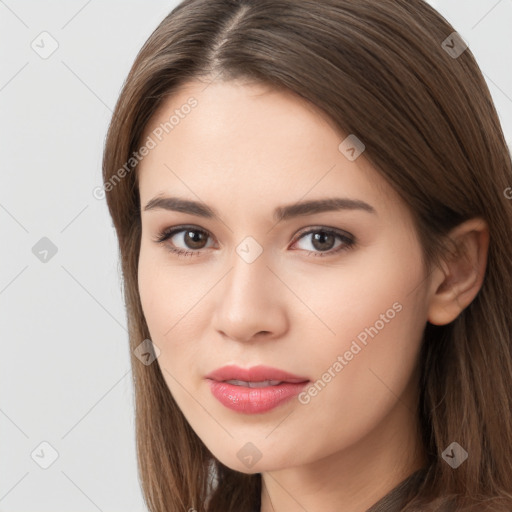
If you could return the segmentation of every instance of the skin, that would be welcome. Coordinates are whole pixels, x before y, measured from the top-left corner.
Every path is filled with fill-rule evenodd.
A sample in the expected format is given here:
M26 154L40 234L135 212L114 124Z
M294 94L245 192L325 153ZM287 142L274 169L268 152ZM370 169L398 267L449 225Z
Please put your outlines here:
M473 299L482 284L488 244L488 228L480 218L469 221L453 232L454 239L462 241L467 249L467 259L451 259L427 276L421 262L421 249L407 206L362 154L352 162L337 148L347 135L340 133L326 115L294 94L251 83L191 81L168 98L146 126L143 140L192 96L199 102L144 158L138 168L141 205L142 233L139 267L139 293L153 343L160 349L158 361L169 389L188 422L210 451L226 466L244 473L263 473L262 512L364 511L426 462L418 431L415 405L418 395L418 356L426 321L440 325L452 321ZM349 348L360 332L374 325L397 302L402 309L355 355L307 405L293 399L266 413L247 415L227 409L213 397L204 376L227 363L245 367L266 364L317 381ZM330 197L347 197L364 201L374 207L376 215L361 210L329 211L276 222L271 218L274 208L299 201ZM202 202L219 212L220 221L160 208L144 210L151 198L169 195ZM336 253L342 239L314 246L312 235L303 234L313 229L331 228L354 236L356 245ZM164 243L154 241L163 229L184 225L208 232L201 246L179 232ZM236 247L248 236L254 237L263 252L250 264L237 254ZM236 453L250 441L262 456L251 468ZM189 257L179 257L168 249L173 246L196 253Z

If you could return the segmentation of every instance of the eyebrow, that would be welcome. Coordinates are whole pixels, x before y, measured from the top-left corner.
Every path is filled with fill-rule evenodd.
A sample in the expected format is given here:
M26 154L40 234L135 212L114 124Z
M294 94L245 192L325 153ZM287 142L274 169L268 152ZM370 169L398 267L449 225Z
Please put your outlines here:
M331 211L352 210L358 210L377 215L375 208L367 203L358 199L342 198L324 198L320 199L298 202L293 204L277 207L273 213L273 219L277 222L290 219L299 216L311 215L319 213ZM157 209L161 209L180 212L198 216L210 219L221 220L216 210L203 203L176 197L164 197L160 196L152 199L144 206L144 211Z

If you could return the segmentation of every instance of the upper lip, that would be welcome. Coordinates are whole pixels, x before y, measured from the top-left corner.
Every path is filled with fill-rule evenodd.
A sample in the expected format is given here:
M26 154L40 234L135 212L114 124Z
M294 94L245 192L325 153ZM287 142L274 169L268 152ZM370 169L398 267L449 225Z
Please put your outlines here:
M283 382L297 383L309 381L309 379L305 377L301 377L276 368L260 365L255 366L248 368L242 368L235 365L229 365L217 369L208 374L206 378L217 381L238 380L246 382L260 382L270 380L275 380Z

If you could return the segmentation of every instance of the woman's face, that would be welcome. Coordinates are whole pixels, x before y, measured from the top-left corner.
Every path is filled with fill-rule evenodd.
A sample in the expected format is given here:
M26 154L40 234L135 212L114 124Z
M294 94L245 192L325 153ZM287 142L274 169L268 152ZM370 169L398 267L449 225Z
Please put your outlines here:
M416 364L428 311L428 281L422 266L421 250L408 208L370 164L358 142L339 133L325 116L297 96L258 85L191 82L167 100L147 126L142 140L148 149L139 167L142 232L138 279L143 310L167 387L195 432L222 463L241 472L252 473L303 465L337 454L375 453L392 440L401 442L415 420ZM229 364L245 369L262 365L290 373L300 382L276 383L287 379L276 372L216 375L217 383L206 376ZM313 207L314 202L330 199L333 204ZM249 386L244 381L274 380ZM184 201L180 206L169 197Z

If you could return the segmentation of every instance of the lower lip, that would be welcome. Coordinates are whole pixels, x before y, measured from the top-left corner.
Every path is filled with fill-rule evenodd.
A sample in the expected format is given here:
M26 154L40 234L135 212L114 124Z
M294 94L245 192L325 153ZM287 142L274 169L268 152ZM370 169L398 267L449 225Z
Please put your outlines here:
M226 382L220 382L209 379L208 378L212 394L226 407L235 411L247 414L252 414L263 413L273 409L286 401L299 394L309 381L300 383L287 383L285 382L275 386L269 386L257 388L252 388L230 384Z

